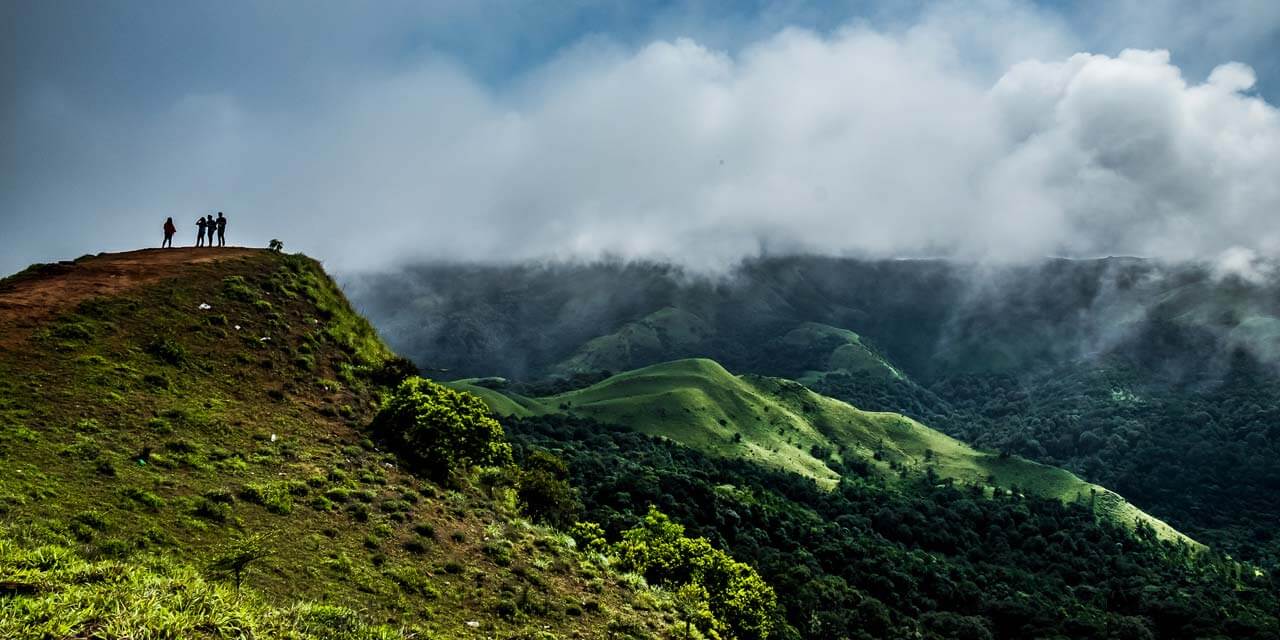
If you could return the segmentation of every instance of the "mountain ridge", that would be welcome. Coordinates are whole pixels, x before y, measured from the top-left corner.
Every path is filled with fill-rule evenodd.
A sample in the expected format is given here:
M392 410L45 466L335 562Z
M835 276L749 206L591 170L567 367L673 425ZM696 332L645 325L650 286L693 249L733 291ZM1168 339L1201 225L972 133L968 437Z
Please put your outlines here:
M932 472L941 480L981 486L989 493L994 488L1021 490L1067 501L1087 501L1101 514L1131 526L1148 525L1163 539L1185 542L1195 548L1204 547L1161 520L1141 511L1107 488L1082 481L1068 471L994 453L983 453L896 412L864 412L846 403L819 395L793 381L754 375L734 376L712 359L687 359L654 365L616 375L588 387L543 398L504 395L501 390L485 387L482 380L458 381L450 384L481 396L497 413L522 417L561 413L579 415L669 439L708 453L761 463L809 477L830 489L846 475L835 469L851 464L865 465L887 476L906 469L917 475Z

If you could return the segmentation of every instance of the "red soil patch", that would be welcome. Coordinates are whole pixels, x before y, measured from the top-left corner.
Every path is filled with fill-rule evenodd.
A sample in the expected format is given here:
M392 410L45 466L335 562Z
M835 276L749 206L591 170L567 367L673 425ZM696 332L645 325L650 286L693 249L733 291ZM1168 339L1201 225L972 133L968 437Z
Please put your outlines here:
M44 266L34 273L24 273L0 286L0 345L13 344L24 337L42 321L89 298L116 294L134 287L168 278L181 271L182 266L250 256L261 253L264 249L230 248L175 248L171 249L150 249L101 255L72 262L61 262Z

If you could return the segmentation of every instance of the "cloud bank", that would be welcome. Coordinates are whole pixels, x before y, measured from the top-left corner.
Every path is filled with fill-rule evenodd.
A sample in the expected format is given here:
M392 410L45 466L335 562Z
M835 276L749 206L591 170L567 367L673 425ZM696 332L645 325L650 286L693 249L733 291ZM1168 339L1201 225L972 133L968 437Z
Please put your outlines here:
M746 256L790 251L885 257L939 255L1008 260L1057 255L1133 254L1174 260L1280 250L1280 112L1257 95L1253 69L1226 61L1201 80L1189 80L1164 50L1124 50L1115 55L1071 53L1075 43L1067 28L1033 11L1012 11L998 21L946 5L898 29L857 22L827 33L787 27L728 52L691 38L660 39L637 47L589 37L497 90L449 59L435 57L374 73L336 73L304 101L282 104L242 99L232 92L188 93L156 110L101 112L52 85L10 103L0 234L25 241L7 252L11 263L158 242L162 217L173 214L184 240L197 213L222 210L232 217L231 238L256 245L276 236L340 269L379 268L404 259L667 258L694 268L720 268Z

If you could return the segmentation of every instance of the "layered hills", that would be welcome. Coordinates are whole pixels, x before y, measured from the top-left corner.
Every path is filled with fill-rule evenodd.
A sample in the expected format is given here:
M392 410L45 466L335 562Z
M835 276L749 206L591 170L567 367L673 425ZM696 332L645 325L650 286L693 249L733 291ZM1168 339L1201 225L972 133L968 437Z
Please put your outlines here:
M523 417L560 413L580 416L668 439L715 456L745 460L808 477L831 489L852 467L892 478L906 475L983 488L987 494L1002 489L1068 501L1082 501L1093 506L1102 515L1132 527L1141 523L1166 539L1198 545L1163 522L1143 512L1105 488L1082 481L1071 473L1016 457L980 451L908 417L895 413L862 411L842 401L822 396L793 381L754 375L735 376L710 359L691 359L659 364L619 374L585 388L540 398L504 393L499 382L480 380L457 381L452 385L482 397L498 414Z

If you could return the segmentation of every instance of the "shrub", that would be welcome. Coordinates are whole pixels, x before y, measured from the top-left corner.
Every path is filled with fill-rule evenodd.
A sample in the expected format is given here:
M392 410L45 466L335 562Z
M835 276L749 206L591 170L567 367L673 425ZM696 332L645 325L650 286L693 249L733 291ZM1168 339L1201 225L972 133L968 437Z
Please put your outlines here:
M229 276L223 279L223 294L229 298L243 302L250 302L256 297L255 293L242 276Z
M623 539L614 548L620 570L639 572L652 584L677 588L692 585L706 590L708 610L714 615L716 631L729 631L729 635L741 638L766 638L773 627L777 608L776 594L750 566L737 561L721 550L715 548L704 538L689 538L684 536L684 527L674 522L652 506L648 514L639 525L623 533Z
M164 506L164 501L153 493L137 488L129 487L122 490L121 492L124 497L145 507L153 511L157 511Z
M407 501L401 500L385 500L380 505L381 510L386 513L403 513L411 510L411 506Z
M66 322L56 325L49 334L56 338L70 341L87 342L91 340L93 335L88 326L81 322Z
M239 495L245 500L259 504L272 513L283 515L291 513L293 505L293 496L287 483L252 483L242 488Z
M218 523L224 523L229 519L231 511L231 507L226 504L214 502L205 497L201 497L196 500L192 513L199 517Z
M367 505L360 503L353 503L347 507L347 511L353 519L362 522L369 520L370 511Z
M152 338L144 347L145 352L162 362L174 366L179 366L186 360L187 356L185 348L179 343L168 337L157 337Z
M395 386L411 377L418 376L420 372L419 368L409 359L397 356L384 361L370 372L369 377L373 383L384 386Z
M503 540L495 540L487 543L483 546L482 551L485 555L490 557L497 565L505 567L510 565L512 561L512 545L509 541Z
M166 390L171 387L171 382L165 374L149 373L143 376L144 383L154 388Z
M534 520L562 528L567 524L574 522L582 507L576 492L568 483L568 468L561 459L544 450L536 450L529 456L519 477L517 494L522 510Z
M506 441L501 425L490 416L488 408L481 399L471 394L457 391L418 377L411 377L399 384L373 422L373 428L380 436L396 445L414 466L438 478L447 476L451 471L474 465L502 465L511 463L511 447Z

